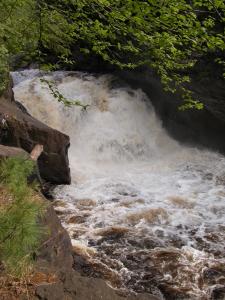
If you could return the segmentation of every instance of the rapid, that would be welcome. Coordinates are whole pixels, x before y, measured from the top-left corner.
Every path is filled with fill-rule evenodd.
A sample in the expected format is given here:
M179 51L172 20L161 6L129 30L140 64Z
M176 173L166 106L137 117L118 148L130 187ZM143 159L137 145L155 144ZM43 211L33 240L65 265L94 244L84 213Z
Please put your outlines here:
M112 286L124 293L129 291L151 293L157 295L162 299L225 299L220 297L225 288L225 158L218 153L186 146L180 144L169 136L156 115L149 99L141 90L119 85L118 80L110 75L95 75L78 72L63 72L43 73L36 70L13 72L15 98L24 105L30 114L48 125L69 135L71 140L69 154L72 182L71 186L58 186L55 191L55 208L71 238L74 250L75 266L84 275L102 277ZM46 79L54 81L59 91L67 98L90 105L86 111L79 107L67 107L57 102L46 85L39 80L43 75Z

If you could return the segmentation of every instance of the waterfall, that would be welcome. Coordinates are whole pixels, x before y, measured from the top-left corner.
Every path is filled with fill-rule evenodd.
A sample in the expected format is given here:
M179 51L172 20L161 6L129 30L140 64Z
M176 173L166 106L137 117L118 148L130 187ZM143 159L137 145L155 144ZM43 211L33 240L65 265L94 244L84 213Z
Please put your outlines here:
M71 145L69 156L72 175L72 186L59 186L55 192L55 208L59 213L64 226L70 234L76 256L83 258L83 264L76 262L82 273L85 264L86 271L92 269L103 277L113 286L120 289L154 293L165 299L210 299L225 284L225 261L224 257L225 241L225 158L218 153L181 145L169 136L156 115L149 99L141 90L135 90L127 86L121 86L116 78L110 75L94 75L78 72L54 72L49 74L41 73L37 69L13 73L15 98L26 107L30 114L52 127L70 135ZM49 80L54 81L59 91L67 98L90 105L86 111L76 106L69 108L62 105L52 96L47 86L39 80L43 76Z

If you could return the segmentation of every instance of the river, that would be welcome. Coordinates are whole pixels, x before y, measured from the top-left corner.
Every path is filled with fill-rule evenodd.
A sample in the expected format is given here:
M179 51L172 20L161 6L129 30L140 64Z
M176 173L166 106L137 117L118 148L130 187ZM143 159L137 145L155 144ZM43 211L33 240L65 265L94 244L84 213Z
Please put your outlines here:
M156 115L149 99L142 91L119 85L119 80L110 75L95 75L78 72L57 72L46 74L34 70L13 73L15 85L14 89L16 100L20 101L34 117L70 136L71 144L69 155L72 178L72 184L68 186L58 186L55 191L55 208L71 237L75 255L75 266L84 275L102 277L112 286L124 292L128 291L153 293L164 299L194 299L198 300L213 299L224 299L221 293L225 287L225 158L218 153L181 145L169 136ZM91 106L85 111L76 106L69 109L56 101L45 84L40 82L40 77L45 76L49 80L53 80L59 90L66 98L80 101Z

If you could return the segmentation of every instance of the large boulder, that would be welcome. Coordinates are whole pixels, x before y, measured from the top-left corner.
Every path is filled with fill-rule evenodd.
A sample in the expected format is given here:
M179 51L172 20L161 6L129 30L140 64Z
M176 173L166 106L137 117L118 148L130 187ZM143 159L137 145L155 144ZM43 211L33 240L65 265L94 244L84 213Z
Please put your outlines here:
M14 100L14 95L12 89L12 84L10 84L7 90L0 98L0 144L8 146L17 147L21 148L30 153L37 144L44 145L44 150L38 160L38 164L41 177L45 180L54 184L70 184L71 179L68 158L68 150L70 143L69 137L62 133L49 127L31 116Z

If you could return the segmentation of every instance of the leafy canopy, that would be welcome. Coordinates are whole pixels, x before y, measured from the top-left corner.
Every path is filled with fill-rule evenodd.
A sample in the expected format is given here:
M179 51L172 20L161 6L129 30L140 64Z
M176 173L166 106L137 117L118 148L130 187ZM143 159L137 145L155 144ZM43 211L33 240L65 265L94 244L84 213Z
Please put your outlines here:
M202 108L201 102L194 101L191 92L184 87L190 80L187 70L193 67L200 58L205 55L210 55L215 58L218 63L224 64L223 58L225 47L225 1L221 0L126 0L45 0L8 0L6 4L0 4L0 37L1 41L0 52L0 68L7 70L5 63L8 55L9 64L15 59L47 61L46 53L58 56L58 67L61 62L73 63L72 46L79 45L80 50L86 55L93 53L101 56L104 60L123 68L135 68L141 65L147 65L156 70L167 91L181 90L184 100L184 107Z

